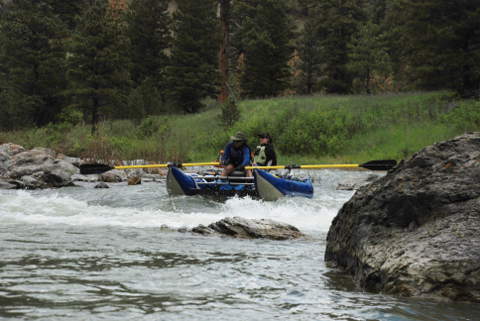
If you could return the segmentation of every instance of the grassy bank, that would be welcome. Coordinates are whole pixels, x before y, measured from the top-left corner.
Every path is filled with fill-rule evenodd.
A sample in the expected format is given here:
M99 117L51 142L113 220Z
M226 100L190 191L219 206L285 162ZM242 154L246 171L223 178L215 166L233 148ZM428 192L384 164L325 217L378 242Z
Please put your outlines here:
M53 125L43 128L0 133L0 142L14 142L29 148L36 146L49 147L73 156L119 159L147 159L157 161L177 160L186 161L213 161L218 151L227 142L230 135L240 130L249 136L253 146L256 142L255 135L260 132L268 132L272 134L281 163L362 162L370 159L405 158L421 148L437 141L449 138L467 131L480 130L480 101L456 101L452 94L445 92L430 92L371 96L318 96L277 98L261 100L248 100L240 103L241 119L230 129L223 128L219 121L220 110L215 105L198 114L149 117L137 124L126 120L101 122L98 137L90 137L90 127L80 124L74 126L67 123Z

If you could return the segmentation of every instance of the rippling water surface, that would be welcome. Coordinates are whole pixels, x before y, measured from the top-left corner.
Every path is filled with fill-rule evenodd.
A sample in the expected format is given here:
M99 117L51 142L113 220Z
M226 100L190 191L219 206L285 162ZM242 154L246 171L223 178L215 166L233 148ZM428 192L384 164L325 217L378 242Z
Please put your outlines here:
M352 196L352 192L334 190L338 183L362 178L370 174L366 172L315 171L315 197L311 199L296 198L267 203L246 199L232 199L223 204L195 197L167 197L164 182L154 182L136 186L113 184L110 190L93 190L94 184L83 184L79 187L38 191L0 191L0 320L307 320L480 320L480 306L472 304L443 304L422 300L409 300L358 291L348 278L326 267L323 260L326 234L333 218L343 203ZM217 237L205 237L170 230L209 224L229 216L239 216L247 218L270 218L295 225L309 236L305 239L292 241L240 240Z

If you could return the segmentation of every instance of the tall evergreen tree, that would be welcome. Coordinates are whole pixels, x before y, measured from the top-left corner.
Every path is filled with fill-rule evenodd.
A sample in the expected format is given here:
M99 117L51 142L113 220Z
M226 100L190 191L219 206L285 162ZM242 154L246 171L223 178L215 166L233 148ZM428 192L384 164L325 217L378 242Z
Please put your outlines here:
M168 12L168 0L133 0L130 4L129 8L128 21L129 36L131 45L132 71L132 78L137 85L141 84L145 79L149 78L153 80L157 83L158 88L165 88L165 69L168 63L168 58L165 51L169 48L171 39L170 30L171 19Z
M219 0L220 12L221 41L219 53L219 61L220 83L220 91L218 99L219 103L225 103L229 97L230 92L229 85L229 78L230 70L229 57L231 49L230 48L230 38L231 10L232 0Z
M76 1L68 0L42 0L51 6L54 13L56 15L63 21L65 25L69 30L75 30L76 21L78 17L82 11L83 7L87 4L89 0L74 0Z
M390 75L391 69L391 63L385 36L381 29L380 25L374 23L372 19L361 25L349 45L349 62L347 66L362 84L362 91L368 94L372 94L372 81L376 79L385 79Z
M201 99L206 97L215 95L218 76L217 62L218 44L218 23L216 19L217 5L217 0L179 0L178 9L174 16L174 32L175 36L171 52L171 61L167 71L169 87L169 97L177 108L189 113L197 112L202 106Z
M337 93L342 94L349 93L352 88L352 76L347 67L349 50L348 45L352 36L356 31L359 23L363 18L361 7L362 0L345 0L341 1L333 0L319 0L316 6L317 28L318 26L317 37L319 38L321 51L319 57L322 62L322 75L324 79L322 82L322 86L327 93Z
M411 81L415 81L420 88L432 89L445 88L451 88L456 90L464 96L479 95L480 87L480 2L467 0L449 1L427 0L395 0L389 12L388 19L395 32L394 36L397 44L397 54L401 56L401 63L408 68Z
M3 125L8 128L33 125L41 126L53 121L60 112L62 107L62 102L60 95L64 85L65 52L63 46L63 39L65 35L65 27L59 18L54 14L51 6L44 1L17 0L3 4L0 19L0 75L2 79L0 93L0 111Z
M293 52L293 47L291 41L293 37L293 26L289 18L286 0L240 0L235 2L236 30L235 28L234 44L238 52L245 55L245 68L241 82L242 89L248 97L265 97L278 95L283 90L287 88L291 72L288 64Z
M320 75L320 69L321 65L320 54L321 50L320 43L317 33L317 23L315 17L308 16L298 44L298 49L301 62L299 67L302 73L301 77L300 92L306 94L312 94L318 82L318 79Z
M128 49L128 40L120 12L115 12L110 9L106 1L100 0L93 0L83 12L78 23L77 28L71 42L68 61L69 65L68 76L71 88L69 93L74 99L74 105L84 111L84 115L89 116L92 127L92 134L96 134L96 129L100 114L114 116L118 115L121 106L126 103L126 97L130 87L130 77L128 71L129 56L125 53Z
M168 11L169 0L134 0L130 3L128 15L128 34L130 41L131 69L132 79L137 90L131 92L130 102L137 100L141 98L143 110L139 107L139 114L145 113L146 115L157 114L164 111L165 96L168 89L166 77L166 71L169 61L167 53L171 43L171 18ZM128 114L135 113L135 108L132 111L133 105L130 103ZM150 88L151 92L146 91L145 88ZM144 94L147 96L139 97Z

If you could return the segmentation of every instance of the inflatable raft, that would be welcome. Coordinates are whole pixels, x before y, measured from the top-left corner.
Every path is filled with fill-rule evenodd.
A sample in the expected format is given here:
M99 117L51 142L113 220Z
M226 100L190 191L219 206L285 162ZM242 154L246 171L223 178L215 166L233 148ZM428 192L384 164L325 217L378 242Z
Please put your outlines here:
M211 196L221 198L226 198L234 196L249 196L267 201L274 201L284 197L305 197L309 198L313 197L313 185L311 179L299 180L280 177L274 175L266 171L257 169L253 171L253 177L224 177L216 175L201 175L194 173L186 173L176 167L170 167L167 176L167 190L170 195L186 195L190 196L197 195Z

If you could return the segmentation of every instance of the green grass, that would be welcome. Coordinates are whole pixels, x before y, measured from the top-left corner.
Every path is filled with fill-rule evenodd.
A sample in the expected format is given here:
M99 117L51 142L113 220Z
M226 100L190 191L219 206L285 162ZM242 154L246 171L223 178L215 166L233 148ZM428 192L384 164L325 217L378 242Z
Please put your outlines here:
M220 108L214 104L201 113L190 115L175 115L150 117L137 124L127 120L108 121L99 125L99 137L91 138L89 127L84 125L70 126L66 124L57 124L42 128L0 133L0 143L8 141L23 145L27 148L38 146L50 147L69 155L107 159L147 159L155 161L212 161L231 135L237 131L245 131L253 148L256 143L256 133L271 132L281 164L333 163L338 162L362 162L374 159L403 159L432 143L450 138L466 131L480 130L480 103L476 101L455 101L455 97L447 92L420 92L371 96L327 96L287 97L257 100L247 100L240 103L241 118L232 128L226 129L220 124Z

